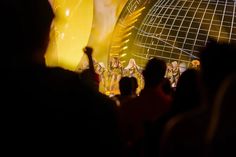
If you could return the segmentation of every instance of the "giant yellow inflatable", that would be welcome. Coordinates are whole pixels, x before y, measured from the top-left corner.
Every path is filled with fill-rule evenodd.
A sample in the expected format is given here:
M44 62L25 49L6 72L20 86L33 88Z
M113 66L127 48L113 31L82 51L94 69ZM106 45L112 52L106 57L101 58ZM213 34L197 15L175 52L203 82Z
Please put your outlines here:
M82 49L87 45L93 46L94 50L94 56L95 60L106 63L108 55L108 51L110 39L114 27L117 19L123 7L127 0L49 0L51 4L56 16L52 24L51 33L50 43L46 55L46 64L49 66L58 66L70 70L75 71L78 67L79 63L87 60L83 57L83 53Z
M52 24L51 33L51 39L46 56L46 62L48 66L59 66L69 70L75 70L77 65L80 61L83 54L82 49L88 42L92 26L93 16L93 0L51 0L51 3L54 10L56 16Z

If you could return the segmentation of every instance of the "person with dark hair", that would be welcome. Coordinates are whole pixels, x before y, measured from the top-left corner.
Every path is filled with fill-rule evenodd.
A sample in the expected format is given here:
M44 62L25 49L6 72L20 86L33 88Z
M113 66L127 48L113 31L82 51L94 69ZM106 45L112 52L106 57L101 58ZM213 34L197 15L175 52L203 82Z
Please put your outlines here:
M202 91L200 78L200 74L198 70L194 69L187 69L180 77L176 87L176 90L174 96L173 103L172 107L173 111L177 112L185 112L193 109L200 106L202 102L202 96L201 91Z
M119 87L121 95L132 95L132 88L133 90L132 85L132 81L130 77L122 77L119 82Z
M100 75L95 72L94 62L92 57L93 49L92 47L86 46L83 50L86 55L88 59L89 67L88 69L84 69L81 73L80 75L83 80L85 80L85 84L86 82L88 86L89 86L97 91L99 91L99 81L100 83L99 76Z
M132 96L134 97L138 96L137 92L139 91L137 91L138 87L138 81L136 77L131 77L132 85Z
M117 105L119 108L122 107L123 104L128 101L132 99L133 97L134 99L133 94L133 82L132 82L133 80L129 77L122 77L119 82L119 86L120 94L118 94L113 97L114 99L117 103Z
M216 107L217 108L216 104L220 103L218 97L217 93L221 93L222 87L223 82L231 75L235 74L236 64L234 63L235 58L236 46L232 43L227 43L219 42L212 40L207 42L207 45L200 51L200 77L202 82L201 85L203 89L201 92L203 95L203 101L200 108L181 114L177 115L169 120L166 125L161 140L160 155L161 157L174 156L179 156L186 157L190 156L195 157L208 156L212 155L215 156L220 155L220 156L224 155L229 152L234 154L234 149L228 149L232 144L222 138L222 139L219 138L217 142L213 139L209 140L207 144L211 145L210 148L211 154L205 154L209 151L209 147L206 144L206 140L208 133L212 126L216 127L217 121L218 117L213 116L214 120L212 118L212 114ZM183 96L180 92L176 100L176 104L183 103L185 104L185 108L189 107L187 102L190 100L182 101L181 97ZM228 122L226 122L220 126L220 130L215 130L215 132L219 131L220 132L226 128L222 127ZM231 141L235 135L224 135L226 138L230 136ZM197 105L196 100L192 100L191 105ZM232 117L231 121L236 121ZM219 114L220 110L217 111ZM193 85L196 86L197 84Z
M202 98L200 80L200 76L199 71L198 71L194 69L186 69L188 70L184 71L182 75L181 74L179 80L177 83L176 89L173 97L173 101L171 106L170 111L165 114L158 119L153 126L153 128L150 128L149 133L146 138L147 142L146 152L146 156L154 157L159 155L160 144L160 140L165 127L165 125L170 119L179 114L185 113L195 109L201 105ZM169 84L167 90L165 86L164 87L166 92L168 93L172 93L170 89Z
M234 43L228 44L230 43L217 43L216 41L212 40L208 42L207 46L203 49L200 58L201 65L200 63L201 68L201 72L205 90L206 90L207 94L207 100L211 102L208 103L211 104L213 99L214 101L215 95L224 79L231 74L235 73L236 69L235 58L236 44Z
M155 58L151 58L153 59L149 60L143 72L145 83L145 87L141 92L139 96L123 105L123 108L121 108L120 116L121 130L123 136L124 144L124 151L130 155L136 155L140 156L143 152L144 148L144 143L145 132L147 128L151 127L156 120L170 109L171 97L163 91L163 84L164 77L166 70L166 63L162 60Z
M163 92L164 90L165 94L172 96L173 96L174 92L174 87L171 86L171 82L168 78L164 78L163 85Z
M235 62L236 52L236 43L218 43L212 39L203 50L200 57L202 78L203 80L205 92L205 100L208 106L208 112L209 120L206 133L207 154L205 155L211 157L228 155L232 156L236 156L234 145L235 140L236 142L235 129L236 120L235 116L235 96L236 66Z
M155 87L159 85L160 85L161 81L163 81L166 71L166 65L165 61L155 58L151 58L153 59L149 60L143 72L144 79L145 81L145 85L144 90L150 88Z
M101 156L119 156L119 142L117 132L115 106L114 102L109 99L88 86L82 78L76 73L57 67L46 67L44 57L48 45L49 39L50 26L54 16L52 9L47 0L26 0L22 1L16 0L1 1L1 6L3 27L1 36L2 38L2 48L6 51L2 54L3 60L1 83L6 85L1 87L2 92L1 97L2 105L8 108L3 115L4 122L2 131L5 139L1 139L8 152L19 155L63 155L68 156L72 155L81 156L92 156L96 155Z

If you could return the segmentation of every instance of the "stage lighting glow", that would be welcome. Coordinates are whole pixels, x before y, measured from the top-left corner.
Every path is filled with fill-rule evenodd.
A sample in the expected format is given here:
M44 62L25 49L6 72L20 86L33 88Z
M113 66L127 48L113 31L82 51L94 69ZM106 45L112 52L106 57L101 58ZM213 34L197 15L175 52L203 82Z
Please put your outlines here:
M68 8L66 11L66 16L69 16L70 14L70 10Z

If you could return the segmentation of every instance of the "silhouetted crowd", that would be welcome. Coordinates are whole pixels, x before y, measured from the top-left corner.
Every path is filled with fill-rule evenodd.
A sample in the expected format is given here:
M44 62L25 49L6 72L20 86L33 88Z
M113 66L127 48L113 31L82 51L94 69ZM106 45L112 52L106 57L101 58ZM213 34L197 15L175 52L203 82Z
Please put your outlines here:
M166 62L157 58L150 59L142 72L145 84L141 92L137 96L137 80L133 77L122 77L119 82L120 94L111 98L99 92L99 76L94 68L92 56L93 48L85 46L84 53L88 56L89 68L79 73L66 70L59 67L49 67L45 65L44 55L48 45L51 22L55 16L47 0L13 0L1 2L2 39L1 84L1 96L2 112L1 131L2 153L14 156L50 156L86 156L119 157L160 157L179 156L183 157L218 156L235 156L236 126L236 94L235 90L236 81L235 68L236 49L235 44L219 43L211 39L201 51L200 58L201 65L199 70L192 68L185 71L180 75L175 89L173 89L170 80L165 77L167 68Z

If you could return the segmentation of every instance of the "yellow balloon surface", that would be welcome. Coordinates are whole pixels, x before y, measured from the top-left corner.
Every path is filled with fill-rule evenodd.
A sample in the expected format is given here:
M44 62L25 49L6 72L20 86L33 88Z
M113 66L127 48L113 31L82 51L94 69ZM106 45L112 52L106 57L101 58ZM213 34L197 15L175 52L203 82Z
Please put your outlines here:
M51 0L52 7L55 13L55 18L52 24L50 40L49 46L46 55L46 64L49 66L57 66L62 67L69 70L75 71L83 55L82 49L87 45L89 39L92 26L93 16L93 0Z
M46 64L49 66L58 66L73 71L77 69L79 64L81 64L83 60L86 62L87 58L83 57L83 53L82 49L87 45L92 46L94 49L93 57L94 56L95 61L104 62L105 65L107 60L110 40L117 20L127 0L49 0L51 4L56 16L52 24L51 33L51 39L46 56Z

